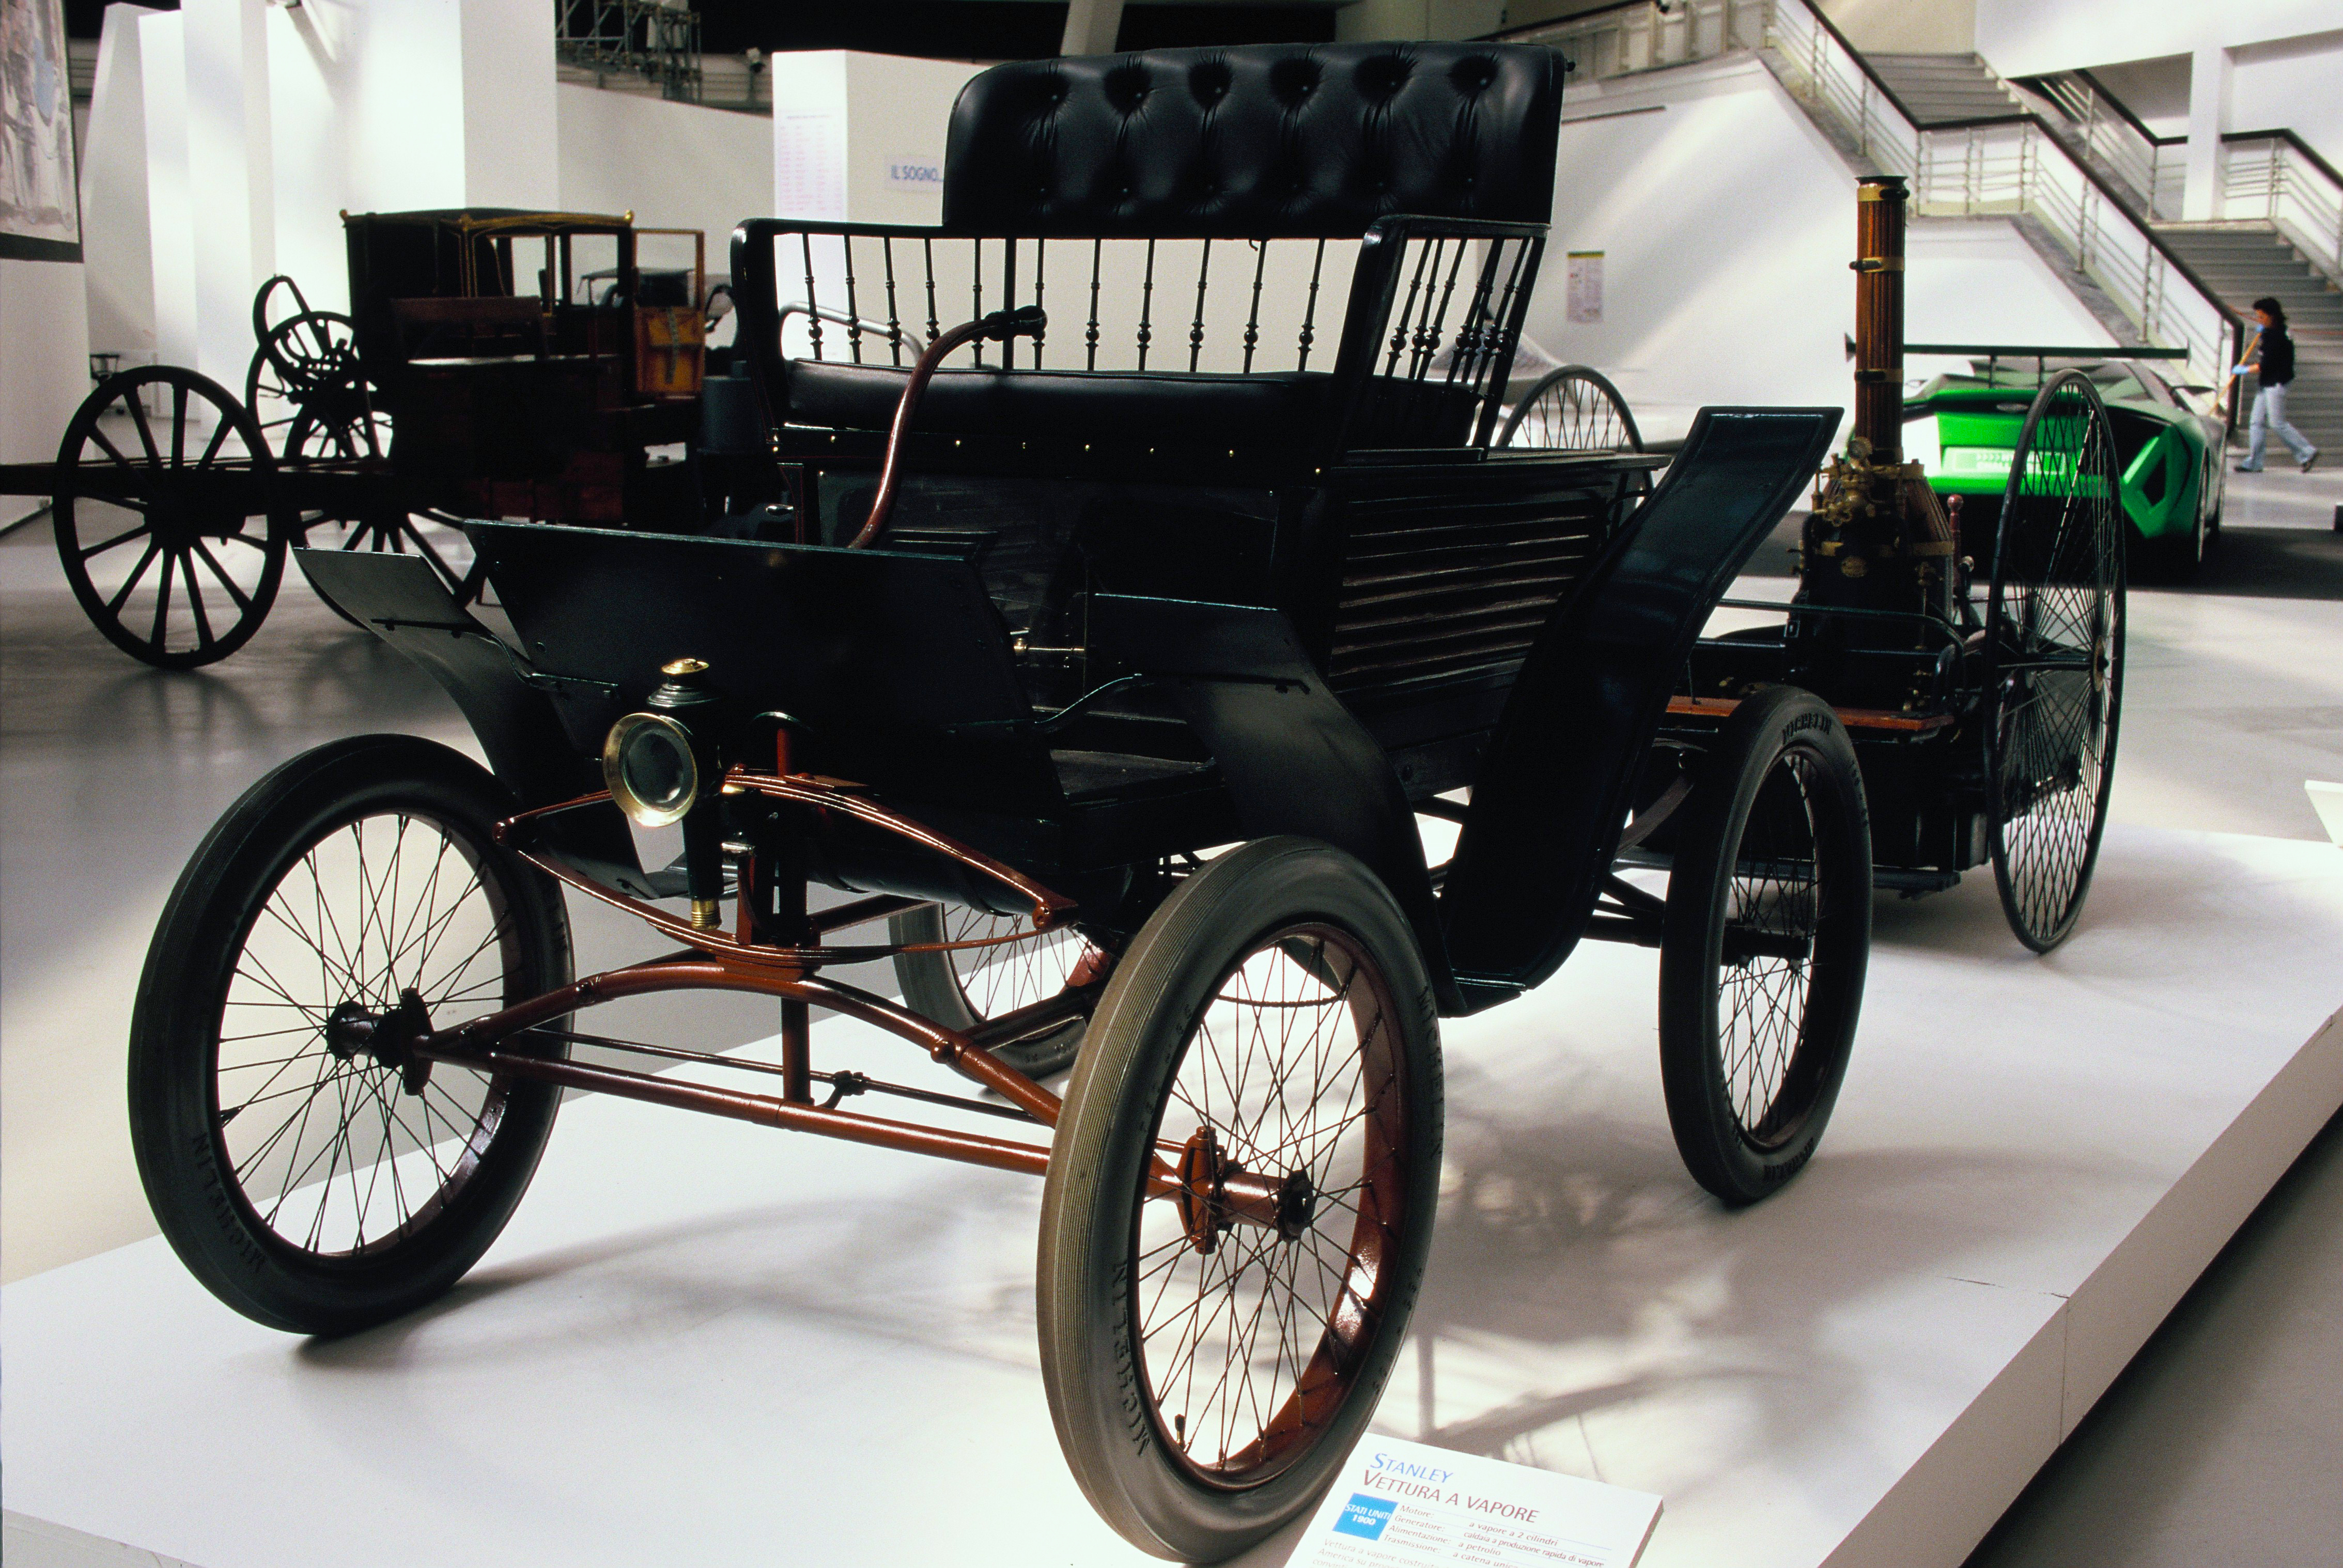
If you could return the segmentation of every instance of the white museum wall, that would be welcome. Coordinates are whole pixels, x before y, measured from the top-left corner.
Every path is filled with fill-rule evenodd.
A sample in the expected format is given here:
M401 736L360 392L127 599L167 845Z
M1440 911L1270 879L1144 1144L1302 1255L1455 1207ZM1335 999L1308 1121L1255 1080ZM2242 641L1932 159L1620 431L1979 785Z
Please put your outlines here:
M87 341L84 269L77 264L0 258L0 463L46 462L54 459L65 427L89 388L85 347ZM0 498L0 523L13 521L37 508L37 498Z
M1366 42L1388 39L1468 39L1487 35L1503 26L1523 25L1500 0L1354 0L1336 13L1337 39L1342 42Z
M925 225L940 218L940 180L950 111L960 89L980 68L972 64L843 51L777 53L769 64L774 100L772 215L837 221Z
M1977 0L1930 0L1923 5L1911 0L1817 0L1820 8L1860 51L1883 53L1967 53L1975 46Z
M2122 105L2154 134L2160 136L2185 136L2187 128L2192 57L2183 53L2091 67L2094 75Z
M1761 65L1745 56L1674 72L1636 86L1587 87L1570 98L1562 132L1552 237L1525 329L1556 360L1590 364L1613 377L1651 437L1676 436L1700 403L1851 405L1842 335L1853 331L1854 175ZM2110 339L2056 276L2006 220L1915 223L1907 274L1907 337L1921 341L2041 341L2095 345ZM1566 319L1566 254L1576 249L1604 252L1603 321L1582 325Z
M2128 59L2192 52L2207 44L2231 48L2336 31L2339 19L2334 0L1975 0L1976 50L2004 76L2024 76Z
M100 234L90 258L97 327L130 352L196 367L238 388L251 353L250 302L257 285L278 270L294 276L317 307L347 306L340 212L466 206L555 206L559 199L551 12L531 0L313 0L291 9L255 0L188 0L179 12L143 14L113 7L102 45L88 140L96 203L125 216Z
M773 138L769 122L759 117L564 83L555 89L558 137L558 204L564 210L614 213L633 210L639 226L695 228L706 233L710 275L729 275L729 232L742 217L767 214L773 195ZM646 242L645 263L654 264L669 256L664 241Z
M1976 48L1989 65L2005 77L2127 63L2160 63L2167 78L2176 64L2182 84L2189 83L2190 65L2167 59L2226 50L2232 76L2223 128L2231 130L2292 129L2333 163L2343 163L2343 97L2334 87L2343 76L2343 8L2331 0L1976 0ZM2163 135L2187 132L2187 105L2159 101L2134 107Z
M2307 37L2253 44L2237 48L2233 55L2229 127L2240 131L2289 128L2333 165L2343 168L2343 29ZM2343 4L2330 7L2329 20L2343 25Z

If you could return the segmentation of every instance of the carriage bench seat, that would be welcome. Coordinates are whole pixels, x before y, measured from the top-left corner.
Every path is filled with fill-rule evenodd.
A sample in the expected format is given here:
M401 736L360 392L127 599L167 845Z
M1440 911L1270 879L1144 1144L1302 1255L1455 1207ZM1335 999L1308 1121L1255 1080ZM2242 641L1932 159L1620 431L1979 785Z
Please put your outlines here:
M941 370L931 380L916 412L915 428L942 435L1016 437L1041 435L1057 440L1231 448L1294 447L1317 445L1331 434L1342 414L1337 377L1322 372L1232 374L1004 370L969 367ZM787 417L790 424L849 430L884 431L890 427L909 372L885 367L858 366L800 358L786 362ZM1472 387L1428 386L1403 398L1366 398L1362 427L1351 432L1355 445L1394 445L1402 433L1392 409L1406 411L1405 429L1428 445L1459 445L1466 439L1479 405Z
M1373 43L1164 50L1002 65L971 79L950 122L940 225L920 227L778 218L748 220L735 234L733 276L749 369L773 427L875 433L890 429L909 360L949 317L1038 306L1050 316L1048 340L955 358L930 385L911 425L921 434L1156 448L1170 464L1218 449L1323 462L1359 449L1461 448L1490 440L1553 205L1563 61L1546 47L1470 43Z

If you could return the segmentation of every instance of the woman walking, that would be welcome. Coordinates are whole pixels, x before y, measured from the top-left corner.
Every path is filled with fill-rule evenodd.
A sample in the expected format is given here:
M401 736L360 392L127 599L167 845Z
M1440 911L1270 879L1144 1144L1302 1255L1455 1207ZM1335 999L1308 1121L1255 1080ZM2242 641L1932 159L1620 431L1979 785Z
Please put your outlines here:
M2295 374L2294 347L2288 333L2282 305L2277 298L2267 297L2253 301L2253 309L2260 328L2256 342L2236 371L2239 374L2249 368L2256 370L2258 387L2250 414L2248 451L2237 471L2243 473L2262 472L2268 435L2275 433L2298 462L2303 472L2309 472L2320 453L2286 418L2286 396Z

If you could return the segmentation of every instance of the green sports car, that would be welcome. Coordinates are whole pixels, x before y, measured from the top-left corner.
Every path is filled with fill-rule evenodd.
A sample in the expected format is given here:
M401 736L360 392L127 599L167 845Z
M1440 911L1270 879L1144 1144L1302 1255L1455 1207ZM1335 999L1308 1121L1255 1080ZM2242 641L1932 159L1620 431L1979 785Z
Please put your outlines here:
M2172 385L2147 358L2178 358L2182 351L2131 351L2137 357L2097 357L2088 349L1906 345L1906 354L1970 355L1970 373L1937 375L1905 398L1905 453L1924 464L1932 487L1941 497L1963 496L1963 531L1974 539L1989 533L2008 477L2011 457L2035 391L2049 377L2070 367L2088 375L2106 406L2115 440L2123 508L2129 522L2130 574L2147 580L2181 581L2194 575L2219 523L2225 476L2223 422L2192 404L2210 389Z

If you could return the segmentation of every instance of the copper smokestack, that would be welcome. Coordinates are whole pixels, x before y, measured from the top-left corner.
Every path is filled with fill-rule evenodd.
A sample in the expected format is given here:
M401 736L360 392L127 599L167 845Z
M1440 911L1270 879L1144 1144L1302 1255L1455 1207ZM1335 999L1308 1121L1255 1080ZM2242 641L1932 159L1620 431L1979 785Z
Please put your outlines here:
M1902 176L1871 176L1859 180L1857 215L1856 308L1854 436L1867 442L1875 462L1900 464L1903 389L1905 245L1906 189Z

